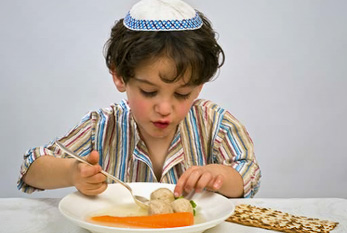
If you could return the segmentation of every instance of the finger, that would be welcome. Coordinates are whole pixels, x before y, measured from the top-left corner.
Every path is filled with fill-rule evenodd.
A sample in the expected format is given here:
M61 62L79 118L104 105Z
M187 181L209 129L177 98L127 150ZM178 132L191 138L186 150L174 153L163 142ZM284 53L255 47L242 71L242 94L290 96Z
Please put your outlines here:
M189 193L194 189L202 174L201 169L197 169L193 171L192 171L190 175L186 181L184 186L183 189L185 192Z
M99 160L99 155L98 151L94 150L88 155L88 158L87 156L86 161L94 165L97 164L98 164Z
M96 190L103 186L104 184L104 182L99 182L101 183L87 183L84 185L84 189L87 190Z
M213 184L211 188L212 190L217 191L222 187L224 180L222 175L218 175L214 180Z
M76 186L82 193L86 193L90 191L90 190L94 190L99 188L104 184L102 183L107 183L105 182L91 183L89 180L89 178L85 179L82 179L78 185Z
M84 189L83 193L86 195L90 196L94 196L99 194L103 192L107 189L107 183L101 183L97 185L89 186L88 188Z
M193 171L197 168L193 167L191 167L182 174L178 180L175 187L174 192L175 197L179 197L182 196L183 192L183 187L184 189L185 184L191 173Z
M213 183L214 179L211 173L207 172L206 172L202 174L195 187L195 192L202 192L204 188L208 186L211 182L212 181Z
M92 166L81 163L78 165L81 177L84 178L90 177L95 175L101 171L101 169L100 165L94 165Z
M100 173L98 173L94 175L87 178L86 183L92 184L96 184L106 182L106 176Z

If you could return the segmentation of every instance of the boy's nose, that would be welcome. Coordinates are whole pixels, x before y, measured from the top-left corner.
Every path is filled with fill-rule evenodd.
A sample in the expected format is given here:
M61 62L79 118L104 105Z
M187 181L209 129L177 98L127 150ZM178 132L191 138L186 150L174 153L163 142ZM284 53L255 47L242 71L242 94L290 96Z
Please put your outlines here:
M162 100L158 102L155 106L155 111L160 114L160 115L165 116L169 115L172 111L172 106L170 102L171 101L168 101Z

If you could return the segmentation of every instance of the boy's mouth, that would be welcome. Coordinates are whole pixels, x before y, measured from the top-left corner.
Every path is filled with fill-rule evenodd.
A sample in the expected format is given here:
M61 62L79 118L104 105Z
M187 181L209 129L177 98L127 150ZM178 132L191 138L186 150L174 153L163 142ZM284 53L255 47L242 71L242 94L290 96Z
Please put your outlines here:
M169 123L170 122L164 122L156 121L158 122L153 122L154 126L158 128L163 129L167 127L168 127Z

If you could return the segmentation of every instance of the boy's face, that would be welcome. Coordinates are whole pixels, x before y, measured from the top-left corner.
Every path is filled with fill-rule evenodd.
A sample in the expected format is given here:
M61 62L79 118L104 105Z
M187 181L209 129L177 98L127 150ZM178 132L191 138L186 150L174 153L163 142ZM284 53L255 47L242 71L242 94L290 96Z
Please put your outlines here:
M137 123L141 136L146 142L149 140L166 139L171 141L176 131L178 125L186 116L193 102L198 96L203 85L196 86L186 85L185 79L188 81L190 77L188 72L180 79L177 82L169 83L162 81L161 77L170 78L174 77L175 73L175 65L169 58L164 57L144 64L135 70L135 77L130 79L126 85L120 77L113 76L116 85L119 91L126 91L128 102L132 112L133 116Z

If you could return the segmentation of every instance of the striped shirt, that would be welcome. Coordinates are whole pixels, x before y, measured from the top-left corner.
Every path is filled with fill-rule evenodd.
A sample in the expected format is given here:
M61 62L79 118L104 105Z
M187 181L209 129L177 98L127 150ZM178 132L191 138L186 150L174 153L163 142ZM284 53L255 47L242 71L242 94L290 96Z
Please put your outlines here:
M99 162L103 169L125 182L159 182L175 184L182 173L190 167L216 163L230 166L240 173L244 182L244 197L253 197L258 190L260 182L260 170L254 154L252 141L243 125L227 111L210 101L204 100L196 100L185 118L180 124L167 152L167 156L164 163L160 180L155 176L147 148L143 140L139 136L136 123L133 118L127 101L123 100L120 104L114 104L107 108L90 112L82 119L80 123L61 138L56 139L80 156L89 155L92 150L96 150L100 153ZM17 187L24 192L30 193L38 189L25 184L22 178L33 161L41 156L48 155L59 157L67 157L56 145L54 140L48 145L31 149L25 153Z

